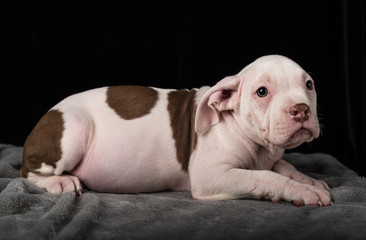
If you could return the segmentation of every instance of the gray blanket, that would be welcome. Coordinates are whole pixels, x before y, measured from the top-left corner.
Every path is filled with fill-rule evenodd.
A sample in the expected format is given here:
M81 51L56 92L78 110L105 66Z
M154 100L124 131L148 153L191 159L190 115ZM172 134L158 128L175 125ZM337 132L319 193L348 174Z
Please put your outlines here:
M366 179L358 176L331 156L323 154L287 154L285 159L295 165L300 171L327 182L331 188L330 192L335 204L330 207L296 207L292 203L282 202L276 204L263 200L249 200L245 199L209 202L193 200L189 192L165 192L145 194L103 194L89 191L78 197L73 193L66 193L58 195L48 193L24 179L17 178L18 170L22 164L22 148L0 144L0 239L143 239L313 239L366 239Z

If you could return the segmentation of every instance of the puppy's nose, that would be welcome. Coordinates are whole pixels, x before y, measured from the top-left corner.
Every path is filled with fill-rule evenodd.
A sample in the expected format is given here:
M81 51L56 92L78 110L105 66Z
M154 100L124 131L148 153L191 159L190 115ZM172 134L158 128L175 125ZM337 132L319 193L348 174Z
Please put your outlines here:
M296 105L291 107L289 111L289 113L293 120L297 121L302 123L308 120L310 115L310 110L308 106L306 104L302 103L303 104L296 104Z

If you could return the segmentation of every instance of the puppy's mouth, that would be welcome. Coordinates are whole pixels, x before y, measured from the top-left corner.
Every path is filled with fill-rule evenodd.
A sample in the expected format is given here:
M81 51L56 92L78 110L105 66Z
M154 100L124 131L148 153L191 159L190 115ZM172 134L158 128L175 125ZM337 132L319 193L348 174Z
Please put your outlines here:
M300 145L305 142L309 142L313 140L314 138L314 134L312 130L303 126L301 126L293 132L285 143L281 147L285 149L289 149L294 148Z
M306 141L310 141L313 139L313 135L311 131L309 129L302 127L299 130L295 131L292 135L287 141L283 147L283 148L288 149L296 147L300 145L304 142Z

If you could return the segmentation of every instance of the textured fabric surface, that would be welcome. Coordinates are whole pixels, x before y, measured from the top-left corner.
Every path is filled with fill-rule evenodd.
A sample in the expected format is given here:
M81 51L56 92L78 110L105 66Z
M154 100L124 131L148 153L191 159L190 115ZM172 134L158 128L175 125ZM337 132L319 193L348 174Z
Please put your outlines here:
M366 179L358 176L331 156L323 154L302 154L294 153L285 155L285 159L295 165L300 171L327 182L331 188L330 192L335 204L330 207L319 207L315 206L297 207L288 202L273 203L263 200L250 200L246 199L208 202L194 200L189 192L166 192L143 194L105 194L89 191L78 197L73 193L66 193L58 195L48 193L24 179L17 178L18 170L22 163L22 147L0 144L0 239L148 239L335 239L366 239Z

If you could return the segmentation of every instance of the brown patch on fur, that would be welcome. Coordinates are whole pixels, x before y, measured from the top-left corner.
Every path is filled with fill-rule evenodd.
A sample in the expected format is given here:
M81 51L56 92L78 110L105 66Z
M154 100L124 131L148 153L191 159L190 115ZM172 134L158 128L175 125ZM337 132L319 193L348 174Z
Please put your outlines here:
M60 160L62 156L61 141L63 135L64 127L64 122L61 111L55 110L49 110L41 119L34 128L26 140L23 149L23 166L20 171L19 174L20 177L27 177L29 172L33 172L38 173L36 170L40 168L42 163L44 163L53 167L56 168L56 162Z
M114 86L108 88L107 93L107 99L106 101L110 108L111 108L122 118L126 120L130 120L141 117L145 115L150 113L151 110L155 105L158 99L158 92L152 88L139 86Z
M186 90L180 90L176 91L173 91L168 94L168 110L170 117L171 126L173 131L173 137L175 141L175 145L177 150L177 159L181 164L184 171L188 172L188 166L191 153L194 151L197 141L197 135L195 131L194 126L196 111L197 106L195 102L195 97L196 91L194 90L190 91Z

